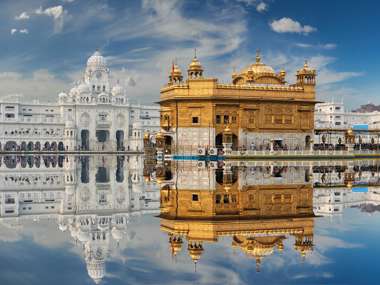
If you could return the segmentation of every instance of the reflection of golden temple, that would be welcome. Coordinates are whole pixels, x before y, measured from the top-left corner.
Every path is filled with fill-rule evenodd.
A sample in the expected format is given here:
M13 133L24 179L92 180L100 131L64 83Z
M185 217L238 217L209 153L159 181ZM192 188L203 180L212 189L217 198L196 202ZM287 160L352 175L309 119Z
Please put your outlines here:
M222 183L216 184L215 190L181 189L177 190L162 181L161 193L161 229L169 234L169 238L172 254L176 255L180 252L184 238L188 243L188 253L194 262L198 262L204 250L203 243L208 242L217 242L219 237L232 236L232 246L240 248L246 255L255 258L258 272L263 258L273 253L275 247L281 253L284 247L283 240L292 235L295 239L294 248L303 257L313 248L313 236L314 218L312 200L312 188L310 184L283 185L268 185L240 186L237 180L233 178L234 174L224 170Z

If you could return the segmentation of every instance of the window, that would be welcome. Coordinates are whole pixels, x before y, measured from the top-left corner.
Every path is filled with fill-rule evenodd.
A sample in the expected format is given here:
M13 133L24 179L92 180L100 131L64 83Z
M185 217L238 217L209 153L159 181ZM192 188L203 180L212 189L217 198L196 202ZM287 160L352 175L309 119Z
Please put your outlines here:
M229 195L225 194L223 198L223 203L228 204L229 202Z
M15 118L15 114L7 113L5 115L6 118Z
M221 200L221 195L217 194L215 198L216 204L220 204Z
M192 117L192 123L194 124L198 124L199 122L199 117Z
M220 124L221 122L221 116L220 115L216 115L216 124Z
M236 123L236 116L232 116L232 123Z
M229 122L229 116L228 115L224 115L224 124L228 124Z
M335 125L341 125L341 122L335 122Z
M192 194L192 201L199 201L199 197L198 194Z

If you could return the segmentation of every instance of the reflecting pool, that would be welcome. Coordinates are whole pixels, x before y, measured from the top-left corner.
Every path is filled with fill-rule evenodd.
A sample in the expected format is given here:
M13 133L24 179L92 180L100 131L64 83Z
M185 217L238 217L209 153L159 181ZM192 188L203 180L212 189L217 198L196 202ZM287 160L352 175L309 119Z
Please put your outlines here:
M228 161L222 162L172 161L156 164L138 156L4 156L0 160L0 284L244 284L377 284L380 230L380 160L309 161Z

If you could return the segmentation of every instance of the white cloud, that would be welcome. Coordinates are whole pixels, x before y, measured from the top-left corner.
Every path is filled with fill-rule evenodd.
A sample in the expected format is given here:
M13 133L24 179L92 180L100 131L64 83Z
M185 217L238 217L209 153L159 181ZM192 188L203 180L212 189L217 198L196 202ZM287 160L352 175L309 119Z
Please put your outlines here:
M68 15L66 9L65 11L62 5L58 5L58 6L49 7L45 9L41 7L36 10L35 9L35 14L38 15L45 15L53 18L54 22L54 30L55 32L59 32L63 29L64 21L67 16Z
M331 50L336 48L337 46L337 45L333 43L319 44L316 45L304 43L297 43L294 45L300 48L314 48L318 49Z
M10 32L12 36L13 35L17 33L22 34L29 34L29 30L27 29L19 29L19 30L15 28L12 28Z
M22 12L21 14L15 17L15 20L26 20L30 18L29 14L26 12Z
M265 12L266 10L267 12L268 7L266 3L262 2L260 3L256 6L256 10L261 13Z
M10 94L22 94L29 102L33 99L47 100L55 102L58 94L61 90L66 90L69 86L68 82L57 78L47 70L43 69L34 71L31 75L25 75L20 73L14 72L4 72L0 73L0 85L3 87L0 93L0 97L6 96Z
M278 20L274 20L271 24L270 22L270 28L271 26L272 30L278 33L295 33L304 34L306 35L312 32L315 32L317 29L311 26L307 25L303 25L297 21L293 20L292 19L287 17L282 18Z

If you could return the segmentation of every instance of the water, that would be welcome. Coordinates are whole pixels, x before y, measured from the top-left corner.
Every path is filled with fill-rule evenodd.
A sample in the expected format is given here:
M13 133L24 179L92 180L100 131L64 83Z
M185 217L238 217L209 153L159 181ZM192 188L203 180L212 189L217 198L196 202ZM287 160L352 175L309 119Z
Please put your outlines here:
M119 157L108 156L74 157L23 157L10 156L1 158L0 175L0 284L264 284L377 284L380 229L379 209L380 195L380 161L375 160L298 162L294 161L209 162L183 161L155 165L139 156Z

